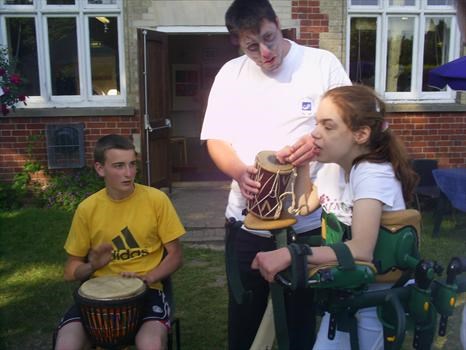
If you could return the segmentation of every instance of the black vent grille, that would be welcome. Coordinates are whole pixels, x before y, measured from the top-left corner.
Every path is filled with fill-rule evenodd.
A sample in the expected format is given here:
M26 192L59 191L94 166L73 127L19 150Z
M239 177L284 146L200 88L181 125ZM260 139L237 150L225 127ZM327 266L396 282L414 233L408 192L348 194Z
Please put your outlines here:
M46 135L47 143L48 169L72 168L80 168L85 165L84 150L84 123L77 123L75 124L51 124L47 125L47 130Z

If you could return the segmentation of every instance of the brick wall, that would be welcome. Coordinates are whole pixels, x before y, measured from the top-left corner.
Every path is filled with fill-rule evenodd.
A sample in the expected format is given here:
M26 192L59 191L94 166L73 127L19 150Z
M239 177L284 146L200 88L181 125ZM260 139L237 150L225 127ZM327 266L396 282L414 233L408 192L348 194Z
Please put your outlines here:
M300 26L299 36L297 41L304 45L314 47L319 47L319 43L320 33L328 31L329 24L328 15L320 12L320 1L300 0L298 1L292 1L292 19L299 20Z
M28 154L28 148L31 143L29 140L31 135L44 135L38 141L33 143L32 157L34 161L39 161L46 169L47 165L47 156L45 134L46 124L79 123L84 123L84 136L86 161L88 165L92 165L93 155L93 150L96 140L102 136L111 133L116 133L129 136L140 131L139 119L135 117L125 116L85 117L16 117L0 117L0 181L11 181L14 175L22 170L25 161L30 160Z
M297 22L297 40L300 44L327 50L335 54L343 64L345 61L345 45L344 36L347 18L346 9L346 2L343 0L293 0L291 3L291 19Z
M45 134L45 124L50 123L74 123L81 122L85 124L85 149L87 164L91 166L93 148L97 139L102 136L109 133L117 133L130 136L134 133L138 133L140 129L138 118L125 116L111 117L65 117L61 118L33 117L0 117L0 181L11 181L14 175L22 170L22 166L27 159L28 138L32 135ZM428 158L439 159L439 167L466 167L466 113L462 112L450 113L389 113L388 118L391 127L402 139L406 145L411 158ZM33 155L34 160L40 161L46 168L47 164L45 137L35 144Z
M452 168L453 167L466 167L466 112L444 113L439 113L431 112L429 113L392 113L388 114L388 119L390 126L401 138L404 142L411 158L424 158L437 159L440 167Z

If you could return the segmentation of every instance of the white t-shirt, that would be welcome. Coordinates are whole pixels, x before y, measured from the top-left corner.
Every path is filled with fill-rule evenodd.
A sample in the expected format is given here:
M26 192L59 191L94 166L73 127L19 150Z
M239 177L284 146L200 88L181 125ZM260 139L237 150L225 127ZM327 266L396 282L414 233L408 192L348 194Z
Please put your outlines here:
M364 198L377 199L383 203L383 211L393 211L406 209L400 181L396 178L391 163L373 163L364 161L351 168L349 182L344 182L344 171L338 164L325 164L319 172L315 184L317 188L320 203L323 210L328 213L333 213L338 219L338 220L346 225L351 226L352 222L352 212L353 204L356 200Z
M333 54L327 51L302 46L290 41L291 47L278 70L271 73L265 73L251 60L245 55L234 59L226 63L217 74L210 93L201 135L201 140L216 139L230 143L240 159L247 165L253 165L258 152L266 150L276 151L292 144L304 135L309 134L315 126L315 114L320 97L327 90L334 87L352 84L341 64ZM233 180L226 210L226 217L233 217L240 221L244 219L242 212L246 207L246 200L241 194L238 183ZM320 211L305 217L305 225L298 217L298 224L294 229L299 232L320 227Z

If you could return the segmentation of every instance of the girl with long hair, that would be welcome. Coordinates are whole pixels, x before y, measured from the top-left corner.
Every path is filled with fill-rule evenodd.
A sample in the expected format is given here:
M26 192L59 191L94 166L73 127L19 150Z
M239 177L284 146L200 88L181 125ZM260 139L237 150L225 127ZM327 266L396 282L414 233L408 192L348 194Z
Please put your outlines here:
M311 134L314 140L314 160L325 163L313 183L310 178L308 165L298 167L298 176L295 187L297 199L297 212L303 216L315 210L318 206L322 207L324 240L325 245L312 248L308 257L308 265L319 265L337 262L337 256L331 244L343 242L349 250L354 260L372 262L383 212L404 210L412 195L417 179L416 173L411 169L407 155L401 142L390 128L385 118L385 106L383 102L372 89L362 86L345 86L332 89L324 94L319 105L316 116L317 126ZM368 308L357 311L359 341L361 349L383 349L382 325L377 317L375 308ZM263 277L270 282L274 281L275 275L291 265L291 255L287 247L270 252L261 252L256 255L251 267L259 269ZM324 316L314 349L350 349L349 333L338 331L334 340L328 340L327 335L329 314ZM277 158L283 162L292 162L293 145L277 152ZM373 289L390 288L389 284L375 284L368 288ZM338 222L325 230L324 226L333 220ZM344 229L339 231L332 230L336 226Z

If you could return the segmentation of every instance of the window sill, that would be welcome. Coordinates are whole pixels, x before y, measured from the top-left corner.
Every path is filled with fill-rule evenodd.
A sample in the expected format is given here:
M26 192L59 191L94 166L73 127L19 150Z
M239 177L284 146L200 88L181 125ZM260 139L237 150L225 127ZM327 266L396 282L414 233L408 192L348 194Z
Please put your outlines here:
M466 104L454 103L428 103L424 104L420 103L387 103L386 108L387 112L391 113L410 112L466 112Z
M10 112L7 117L74 117L83 116L87 117L100 116L135 116L135 111L133 107L85 107L81 108L73 107L71 108L17 108L14 112Z

